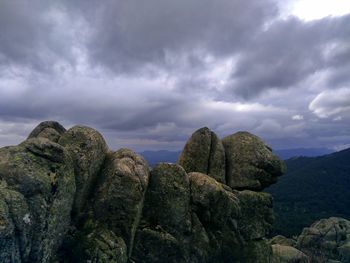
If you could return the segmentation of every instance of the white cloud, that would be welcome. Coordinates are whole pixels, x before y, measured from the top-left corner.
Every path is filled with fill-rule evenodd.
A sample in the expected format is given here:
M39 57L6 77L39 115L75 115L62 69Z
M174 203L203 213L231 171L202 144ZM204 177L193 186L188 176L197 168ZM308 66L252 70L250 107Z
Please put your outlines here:
M350 88L342 88L337 90L328 90L324 91L319 94L313 99L309 105L309 109L320 118L327 118L334 115L341 114L350 114Z
M340 16L346 14L350 12L350 1L344 0L296 0L291 3L290 10L292 14L306 21L312 20L319 19L329 16Z
M333 147L334 150L339 151L349 148L350 148L350 144L339 144L341 145L337 145Z
M297 114L297 115L292 116L292 120L303 120L304 119L303 115L301 115Z

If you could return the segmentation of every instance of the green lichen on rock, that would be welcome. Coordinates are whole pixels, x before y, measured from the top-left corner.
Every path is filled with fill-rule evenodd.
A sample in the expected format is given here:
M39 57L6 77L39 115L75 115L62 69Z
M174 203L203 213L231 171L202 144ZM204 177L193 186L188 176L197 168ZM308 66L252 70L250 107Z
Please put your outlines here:
M89 248L86 252L85 262L98 263L127 263L127 247L124 241L121 237L116 236L114 232L110 230L103 229L101 230L97 230L91 233L87 236L89 244L90 244Z
M94 197L93 206L94 218L101 224L105 225L117 235L123 238L130 250L132 250L136 229L139 223L143 207L144 196L148 185L149 175L149 168L143 157L128 149L121 149L114 153L108 153L104 166L100 174Z
M302 252L299 250L291 246L278 244L273 244L272 247L272 262L270 263L310 263L310 258Z
M187 254L186 244L190 235L191 229L190 200L190 187L188 175L180 165L161 163L156 166L151 172L149 183L144 202L143 212L141 221L135 237L135 243L132 254L132 258L137 262L145 258L150 258L145 262L163 262L159 259L159 251L162 251L164 257L169 262L186 262ZM154 246L156 242L158 245Z
M241 213L238 197L232 192L230 188L212 178L207 175L199 173L190 173L189 175L191 186L192 225L193 230L193 239L192 244L195 255L198 259L198 262L234 262L240 260L240 250L242 249L243 241L238 229L238 220L240 219Z
M32 131L28 137L28 139L35 138L39 137L46 138L54 142L58 142L58 141L62 135L66 130L62 125L57 122L53 121L46 121L42 122Z
M265 238L273 222L271 198L268 194L246 190L250 189L260 190L275 181L282 171L282 164L257 137L245 133L233 135L224 139L224 146L215 133L206 128L197 130L187 143L177 164L160 163L152 171L141 156L128 149L121 149L115 152L109 151L101 134L89 127L75 126L67 131L57 122L43 122L36 127L27 140L17 146L0 148L0 262L13 263L42 262L46 263L99 262L125 263L130 262L236 263L271 262L272 247ZM347 242L338 250L346 256Z
M287 237L280 235L276 235L278 236L275 236L269 241L271 245L277 244L285 246L290 246L295 247L296 245L296 240L291 238L287 238Z
M78 217L82 210L96 180L103 163L108 149L105 141L100 133L91 128L83 126L74 126L62 135L59 141L60 144L68 150L73 160L76 185L76 190L73 209L72 213L74 217Z
M2 199L5 200L13 226L16 230L12 235L13 242L11 247L4 246L0 248L6 250L19 251L19 255L14 257L16 262L49 262L52 256L57 250L63 239L70 223L70 213L75 190L75 185L73 169L73 164L69 154L62 146L45 138L40 137L27 140L18 146L12 147L6 147L0 150L0 179L2 182L2 186L0 190ZM5 253L0 253L1 262L6 262ZM55 182L52 181L52 174L54 174Z
M221 141L215 133L211 131L206 127L200 129L193 133L191 137L187 142L181 154L177 163L183 167L187 172L198 172L206 174L214 178L221 183L225 183L225 152Z
M259 191L267 187L272 184L277 182L277 178L283 174L284 170L284 163L272 153L272 150L258 137L247 132L238 132L234 134L223 138L222 142L224 146L226 155L226 179L228 185L235 189L244 190L250 189Z
M350 221L342 218L333 217L326 219L322 219L314 223L309 227L304 229L298 238L296 247L304 252L312 258L321 257L334 260L339 260L342 262L350 262Z
M269 262L272 254L271 250L271 246L265 238L271 230L274 218L272 206L272 198L270 194L247 190L236 192L241 208L241 217L238 223L238 228L244 240L243 251L243 262L261 262Z
M29 208L23 196L19 193L8 188L6 181L0 181L0 262L11 263L17 259L24 258L28 258L30 253L32 229L27 227L25 219L29 218Z
M240 202L242 216L239 222L239 228L241 233L246 240L255 240L263 238L268 235L272 227L274 219L272 197L270 194L261 192L256 192L248 190L237 192L237 196Z

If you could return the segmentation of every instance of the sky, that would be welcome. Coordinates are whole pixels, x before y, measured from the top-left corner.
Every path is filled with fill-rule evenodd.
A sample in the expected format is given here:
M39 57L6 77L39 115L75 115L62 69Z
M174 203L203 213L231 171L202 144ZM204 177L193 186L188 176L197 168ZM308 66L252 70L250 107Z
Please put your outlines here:
M84 0L69 1L19 0L0 0L0 146L19 144L40 121L57 120L67 128L77 124L91 126L102 133L111 149L127 147L136 151L165 149L180 150L193 131L206 125L221 137L243 130L258 135L275 149L323 147L338 150L350 147L350 0L286 0L214 0L108 0L104 1Z

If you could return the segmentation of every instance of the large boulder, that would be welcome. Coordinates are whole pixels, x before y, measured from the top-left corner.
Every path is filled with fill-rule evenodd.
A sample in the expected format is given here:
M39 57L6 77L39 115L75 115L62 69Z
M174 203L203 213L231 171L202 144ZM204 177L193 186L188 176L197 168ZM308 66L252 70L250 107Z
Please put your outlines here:
M131 259L137 262L188 262L188 244L191 231L190 196L190 185L188 175L181 166L174 164L160 163L151 172L148 188L145 197L143 213L135 238Z
M243 252L244 262L269 262L272 253L270 245L265 238L269 233L272 228L274 218L272 206L272 198L270 194L266 193L245 190L243 191L237 191L236 194L238 198L241 209L241 217L238 223L238 228L244 240L244 247Z
M272 197L269 193L258 192L247 190L242 191L238 191L237 194L240 204L242 216L239 222L239 228L245 240L256 240L261 239L267 236L272 228L274 220Z
M260 191L272 184L277 182L277 178L283 174L284 170L284 163L277 157L273 154L271 148L266 145L260 138L247 132L238 132L234 134L223 138L222 142L224 146L226 155L226 183L232 188L240 190L253 190Z
M241 263L271 263L272 255L272 248L271 246L265 238L261 238L263 239L253 240L246 240L243 245L243 249L240 251L242 259Z
M127 263L128 258L127 253L127 247L123 239L117 236L114 232L110 230L103 229L94 232L87 236L90 245L89 250L86 251L88 257L83 262L100 263Z
M75 187L73 164L69 154L62 146L45 138L40 137L30 139L15 147L7 147L0 149L0 241L0 262L49 262L59 247L70 224L70 213L73 202Z
M309 263L310 261L309 257L299 250L291 246L277 244L273 244L272 247L272 262L270 263Z
M191 193L192 219L192 247L194 257L191 262L196 262L195 259L199 262L237 262L241 259L240 254L242 247L242 238L238 230L238 222L241 212L237 196L233 193L229 187L202 173L189 173Z
M105 141L100 133L91 128L83 126L74 126L62 135L59 141L59 143L67 149L73 159L76 185L76 190L73 210L72 214L75 219L82 211L94 184L95 184L99 173L103 165L108 148Z
M94 218L100 224L108 226L109 230L113 231L115 235L122 238L127 245L131 252L133 245L135 233L140 220L143 207L144 197L148 185L149 175L149 168L144 158L128 149L121 149L116 152L108 154L95 191L93 204Z
M308 228L304 228L301 234L298 238L297 243L297 248L301 250L307 254L312 258L320 257L335 260L339 260L342 262L350 262L350 221L342 218L332 217L327 219L322 219L314 223Z
M23 195L16 191L11 190L7 185L6 181L2 180L0 182L0 262L9 263L16 262L20 262L29 258L30 250L32 243L31 237L33 234L33 228L26 226L31 222L28 205Z
M286 237L281 235L276 235L278 236L275 236L269 241L271 245L277 244L285 246L290 246L295 247L296 245L296 240L289 238Z
M206 174L214 178L221 183L225 183L225 152L222 144L220 140L217 135L206 127L200 129L193 133L191 137L187 142L181 154L177 163L183 167L188 173L193 172L198 172Z
M55 121L46 121L42 122L37 126L35 128L30 134L27 139L35 138L39 137L46 138L54 142L58 142L60 138L62 135L66 130L61 124Z

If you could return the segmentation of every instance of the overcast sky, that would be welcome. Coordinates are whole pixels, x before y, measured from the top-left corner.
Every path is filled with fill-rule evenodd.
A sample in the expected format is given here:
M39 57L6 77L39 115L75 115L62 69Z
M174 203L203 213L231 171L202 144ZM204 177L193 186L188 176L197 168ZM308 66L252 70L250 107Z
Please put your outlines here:
M266 0L120 0L92 1L0 0L0 146L18 144L42 120L57 120L68 128L75 124L91 125L103 134L111 148L129 147L137 151L162 149L179 150L194 130L206 125L222 137L243 129L260 136L275 149L303 147L325 147L336 149L350 147L350 3L343 0L304 0L288 1Z

